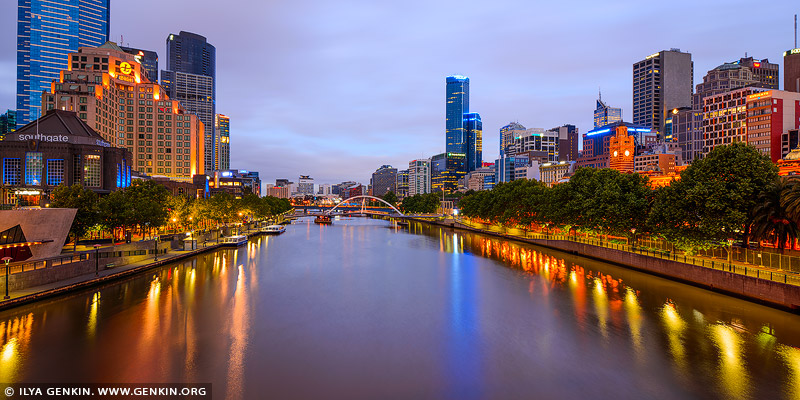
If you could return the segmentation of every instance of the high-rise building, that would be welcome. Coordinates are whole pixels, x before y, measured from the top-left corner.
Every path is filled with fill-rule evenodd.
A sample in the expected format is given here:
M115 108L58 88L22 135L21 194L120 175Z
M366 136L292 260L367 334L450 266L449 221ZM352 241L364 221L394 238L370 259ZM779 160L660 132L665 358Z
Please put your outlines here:
M575 161L578 157L578 147L579 133L578 128L574 125L566 124L562 126L550 129L549 131L557 134L558 138L557 153L557 161Z
M49 89L52 80L58 79L60 72L67 67L67 57L69 53L77 51L80 46L97 47L108 41L110 20L110 0L18 0L17 41L17 126L21 127L41 116L41 103L43 91ZM78 60L80 64L100 69L101 60L87 58Z
M157 52L136 48L120 46L122 50L130 54L134 55L134 59L141 64L148 80L152 82L158 82L159 77L158 72L159 65L158 62L158 56Z
M482 121L479 113L465 113L463 117L463 126L466 138L466 150L465 154L466 158L466 172L472 171L481 167L482 163Z
M775 90L771 90L748 95L746 100L747 120L747 142L755 147L763 154L769 157L774 162L780 160L798 145L796 136L788 134L790 130L800 129L800 93Z
M648 127L660 134L663 132L663 125L667 112L679 107L688 107L692 106L693 78L693 63L691 59L691 54L682 52L678 49L672 49L668 51L662 51L648 56L643 60L633 64L633 124Z
M165 176L175 180L191 181L194 175L201 174L205 171L204 158L203 123L194 115L187 112L177 100L171 99L157 83L149 81L144 75L141 65L134 60L134 56L125 52L114 43L108 42L97 48L83 47L66 57L69 61L67 69L61 71L50 87L42 96L45 111L54 109L74 112L108 142L117 147L127 148L134 156L134 170L152 175ZM84 64L82 60L98 60L99 64Z
M594 112L594 129L604 126L617 122L622 121L622 108L617 108L611 107L607 105L602 101L601 97L599 97L596 104L596 108Z
M752 57L745 57L733 63L750 69L753 75L754 79L758 82L755 86L768 89L779 89L779 64L775 63L770 63L768 59L757 60Z
M524 153L534 152L538 152L528 159L541 159L542 163L558 161L558 154L559 134L558 129L545 131L543 128L529 128L521 135L514 138L514 148L513 155L520 155Z
M702 129L705 143L703 150L704 155L718 146L730 144L734 142L747 142L748 122L747 99L749 95L767 90L755 87L745 87L702 98L703 100Z
M397 184L397 178L398 170L390 165L383 165L372 174L371 182L370 185L372 189L372 195L376 197L383 197L386 193L390 191L396 194L397 190L396 186Z
M2 140L5 134L10 133L16 131L17 126L16 121L16 110L9 110L0 116L0 140Z
M215 118L216 146L217 150L215 163L217 169L230 169L230 121L229 117L222 114L216 114Z
M205 163L210 169L214 165L216 150L215 128L216 104L215 76L216 56L215 47L207 42L206 38L197 34L182 31L178 34L171 34L166 38L167 52L167 70L161 71L161 83L169 96L174 99L179 100L185 109L190 112L195 113L205 126Z
M517 122L512 122L500 129L500 154L501 158L505 155L512 154L514 149L514 139L525 134L526 128Z
M297 193L304 195L314 195L314 179L309 176L305 176L301 175L298 182Z
M448 193L452 193L458 190L459 181L466 175L466 157L464 154L452 153L442 153L432 157L430 161L431 191L437 192L442 190Z
M395 183L396 189L396 196L401 200L407 196L409 191L409 170L407 169L405 170L398 170L397 172L396 185Z
M446 152L464 154L466 154L467 140L464 128L464 114L469 113L469 78L465 76L455 75L446 78Z
M796 48L794 49L788 50L783 54L784 58L784 91L800 92L800 48Z
M413 196L419 194L431 193L431 161L428 159L422 159L420 160L414 160L409 162L408 177L409 186L408 191L408 196Z

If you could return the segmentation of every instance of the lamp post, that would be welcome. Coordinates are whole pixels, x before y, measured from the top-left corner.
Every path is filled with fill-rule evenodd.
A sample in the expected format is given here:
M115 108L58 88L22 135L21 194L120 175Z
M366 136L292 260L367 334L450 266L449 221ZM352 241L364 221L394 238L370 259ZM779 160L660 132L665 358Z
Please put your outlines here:
M154 237L154 253L155 251L154 261L158 261L158 245L159 237L160 236L156 235Z
M631 228L632 237L631 242L631 247L634 252L635 250L635 246L636 240L635 236L636 228Z
M729 266L732 265L732 245L734 241L734 239L732 238L728 238L727 241L729 246L728 251L728 260Z
M96 270L96 276L99 276L99 249L101 246L102 245L96 244L93 246L95 250Z
M6 256L8 257L3 257L2 260L5 264L6 270L6 272L5 277L6 275L5 284L5 294L4 299L10 299L9 292L9 264L13 258Z

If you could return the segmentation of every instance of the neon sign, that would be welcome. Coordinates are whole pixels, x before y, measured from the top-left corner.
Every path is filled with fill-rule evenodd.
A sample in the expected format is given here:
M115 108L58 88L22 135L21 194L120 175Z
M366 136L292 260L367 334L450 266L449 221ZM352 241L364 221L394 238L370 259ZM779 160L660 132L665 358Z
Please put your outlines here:
M132 73L133 69L131 65L127 62L122 62L120 65L120 72L125 75L129 75Z

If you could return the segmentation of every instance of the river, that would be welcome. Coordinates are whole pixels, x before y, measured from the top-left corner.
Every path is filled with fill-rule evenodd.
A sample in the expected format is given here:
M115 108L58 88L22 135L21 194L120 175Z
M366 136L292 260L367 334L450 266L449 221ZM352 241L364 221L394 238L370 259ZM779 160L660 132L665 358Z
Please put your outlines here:
M502 239L415 223L403 228L378 219L337 219L332 226L317 226L309 219L296 220L281 236L253 238L245 247L215 251L98 288L48 300L0 313L0 382L96 382L109 383L212 382L214 399L249 399L534 399L645 398L800 399L800 316L600 262Z

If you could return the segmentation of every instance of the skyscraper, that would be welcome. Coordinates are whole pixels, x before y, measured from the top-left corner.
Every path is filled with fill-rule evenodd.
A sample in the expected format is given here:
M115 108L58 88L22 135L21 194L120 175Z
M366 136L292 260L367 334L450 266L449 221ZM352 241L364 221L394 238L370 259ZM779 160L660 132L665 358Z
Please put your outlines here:
M161 83L170 98L179 100L186 110L196 114L205 126L205 165L209 168L213 168L216 156L215 121L216 110L215 105L216 94L215 87L215 64L216 54L215 47L207 42L206 38L197 34L182 31L178 34L170 34L166 39L167 51L167 70L161 71Z
M465 76L455 75L446 78L446 153L451 153L466 154L467 140L464 129L464 114L469 113L469 78Z
M216 155L216 164L215 168L221 170L225 170L230 168L230 121L229 117L222 114L216 114L215 121L216 141L216 146L217 150Z
M482 121L479 113L465 113L463 119L463 126L465 131L466 141L466 172L474 171L482 166Z
M517 122L512 122L500 129L500 157L502 157L513 153L514 145L514 139L525 134L526 128Z
M373 173L371 179L372 195L376 197L382 197L390 191L396 194L397 190L397 178L398 170L390 165L383 165Z
M608 106L602 101L601 97L599 97L596 104L596 108L594 112L594 129L614 123L622 121L622 109Z
M666 116L666 112L676 108L692 106L693 72L693 63L691 59L691 54L682 52L678 49L672 49L650 55L633 65L633 124L648 127L661 134Z
M59 78L60 71L67 68L68 53L77 51L80 46L97 47L108 41L110 20L110 0L18 0L17 51L17 126L21 127L41 116L42 91L49 89L52 80ZM82 65L92 65L99 69L100 60L80 59Z
M784 52L784 90L794 92L800 92L800 48L796 48Z
M127 53L134 55L136 61L142 65L148 79L152 82L158 82L158 54L153 51L121 46L119 47Z

